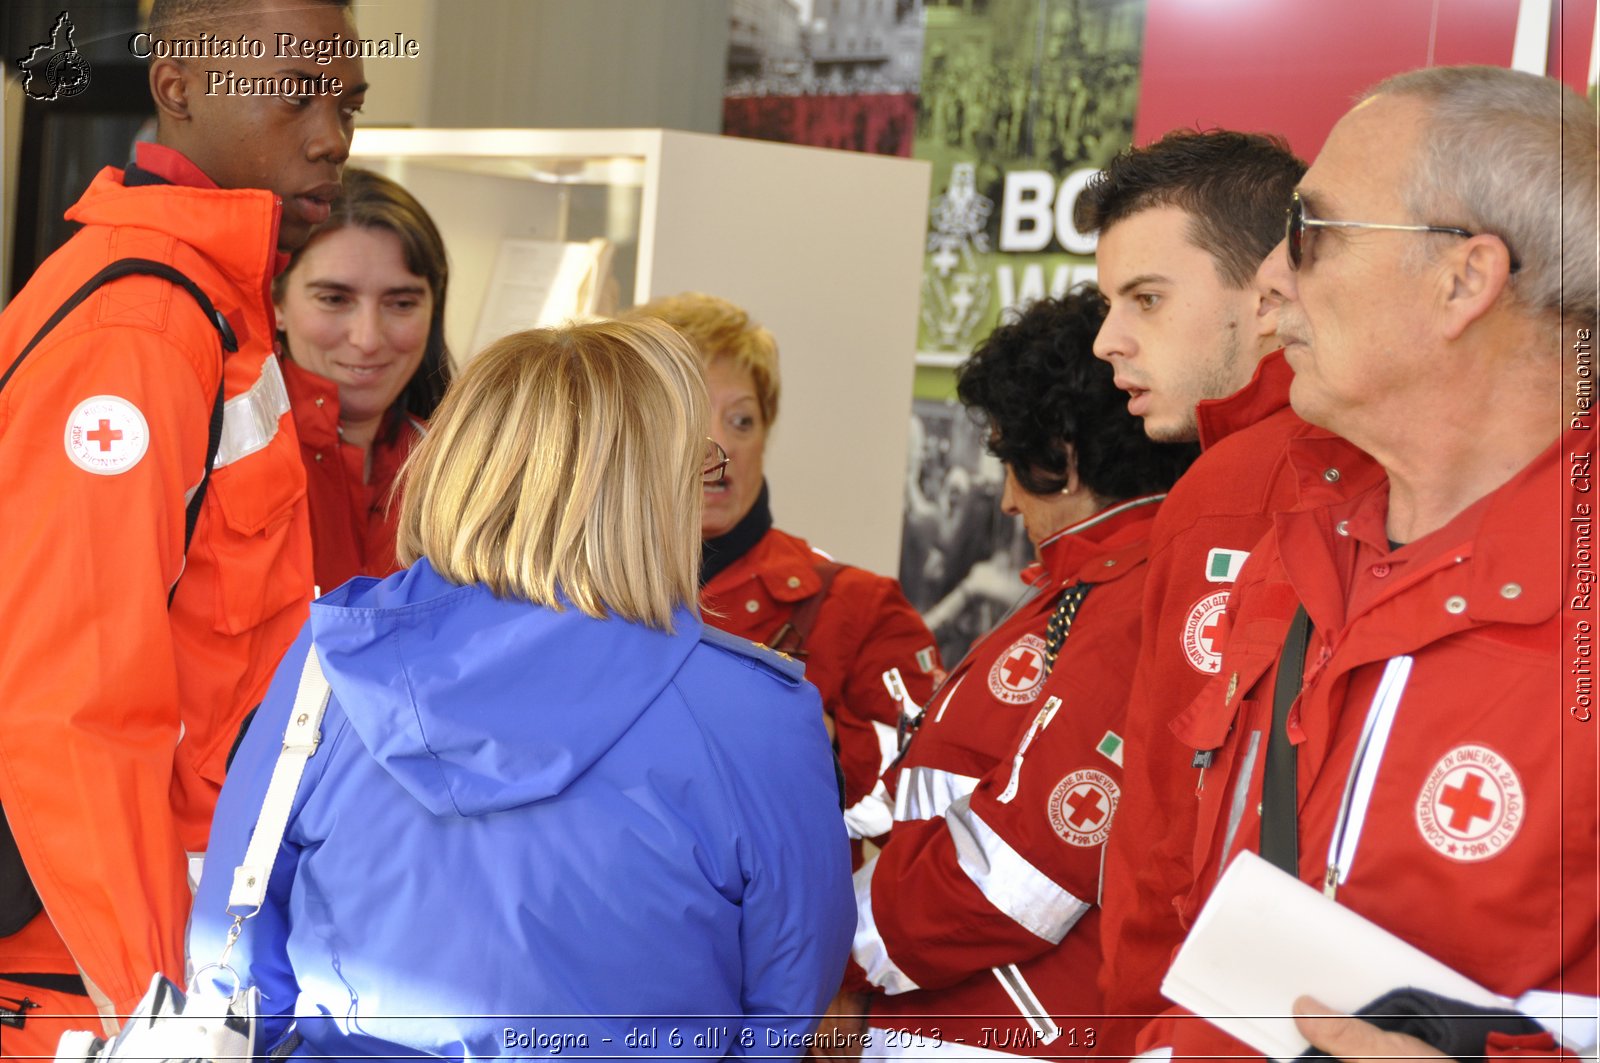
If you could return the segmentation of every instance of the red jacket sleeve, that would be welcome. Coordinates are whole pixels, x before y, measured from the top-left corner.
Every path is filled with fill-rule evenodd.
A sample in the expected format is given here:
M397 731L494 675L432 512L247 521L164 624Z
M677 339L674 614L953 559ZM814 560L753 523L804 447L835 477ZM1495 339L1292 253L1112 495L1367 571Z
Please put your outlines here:
M893 580L858 569L846 568L838 574L812 636L814 660L826 655L844 671L839 695L824 706L835 722L841 766L845 775L847 808L867 797L896 751L895 733L901 707L890 695L882 677L891 667L898 670L912 700L921 705L930 697L941 666L935 638Z

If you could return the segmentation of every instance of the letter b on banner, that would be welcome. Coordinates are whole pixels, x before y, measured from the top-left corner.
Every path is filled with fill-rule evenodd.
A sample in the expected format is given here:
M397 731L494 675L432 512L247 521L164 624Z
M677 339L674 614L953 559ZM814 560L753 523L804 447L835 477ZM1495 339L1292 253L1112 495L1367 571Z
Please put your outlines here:
M1065 252L1082 255L1093 254L1097 245L1097 235L1080 233L1074 223L1073 214L1077 198L1098 171L1083 169L1072 172L1056 190L1054 177L1048 171L1013 171L1006 174L1002 199L999 250L1003 252L1039 252L1047 249L1053 235Z

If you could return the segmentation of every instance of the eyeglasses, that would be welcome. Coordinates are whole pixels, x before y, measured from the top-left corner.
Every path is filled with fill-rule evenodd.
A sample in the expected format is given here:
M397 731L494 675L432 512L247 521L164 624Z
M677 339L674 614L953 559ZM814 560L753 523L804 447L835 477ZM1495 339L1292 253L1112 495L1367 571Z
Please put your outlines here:
M1299 193L1294 193L1288 211L1285 236L1289 263L1292 269L1299 270L1304 259L1309 257L1310 241L1307 230L1314 228L1349 228L1448 234L1468 238L1478 235L1461 228L1446 226L1376 223L1314 219L1307 216L1304 203ZM1514 273L1521 267L1515 255L1511 254L1510 270Z
M708 436L701 474L702 485L713 485L721 483L724 479L726 468L730 460L722 446Z

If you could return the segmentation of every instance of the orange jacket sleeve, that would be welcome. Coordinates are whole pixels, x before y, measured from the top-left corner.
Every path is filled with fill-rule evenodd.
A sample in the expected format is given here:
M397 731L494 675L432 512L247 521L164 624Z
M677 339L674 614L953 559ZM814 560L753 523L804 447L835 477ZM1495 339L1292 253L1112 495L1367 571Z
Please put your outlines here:
M0 497L6 499L0 548L11 572L0 584L0 614L6 618L0 660L0 799L48 915L87 977L123 1011L134 1005L154 971L182 978L182 938L190 901L185 856L171 811L174 757L183 736L167 592L182 570L185 497L200 479L219 364L217 350L186 349L149 328L79 326L75 335L53 338L33 353L0 395Z

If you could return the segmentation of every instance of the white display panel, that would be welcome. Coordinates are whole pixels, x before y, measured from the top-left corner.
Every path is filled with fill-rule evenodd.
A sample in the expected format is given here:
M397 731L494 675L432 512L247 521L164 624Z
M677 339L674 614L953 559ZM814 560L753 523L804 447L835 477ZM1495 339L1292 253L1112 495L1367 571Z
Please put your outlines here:
M621 307L683 290L704 290L743 305L779 339L784 393L765 462L776 523L844 561L891 575L897 573L929 168L924 162L664 130L362 130L357 132L350 162L381 171L406 185L434 216L444 234L452 266L446 331L457 358L467 356L503 240L583 241L602 236L613 246L611 269Z

